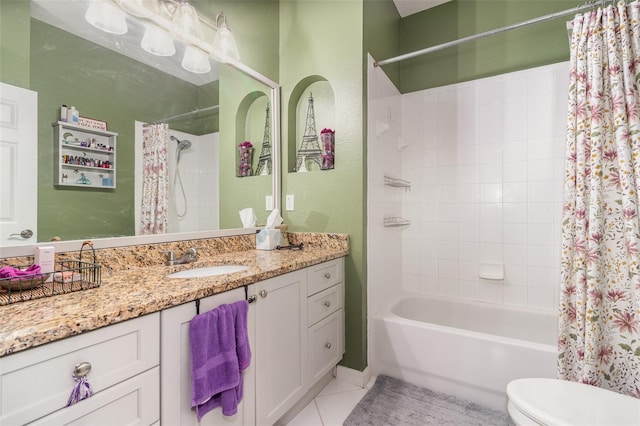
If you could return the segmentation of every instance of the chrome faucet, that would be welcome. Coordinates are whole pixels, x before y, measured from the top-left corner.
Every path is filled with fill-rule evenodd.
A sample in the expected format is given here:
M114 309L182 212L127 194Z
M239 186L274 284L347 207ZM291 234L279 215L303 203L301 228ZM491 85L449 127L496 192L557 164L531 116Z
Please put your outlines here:
M176 259L173 250L170 250L163 252L167 254L167 258L166 265L171 266L179 264L185 264L195 262L198 257L197 249L192 247L187 250L180 258L181 259Z

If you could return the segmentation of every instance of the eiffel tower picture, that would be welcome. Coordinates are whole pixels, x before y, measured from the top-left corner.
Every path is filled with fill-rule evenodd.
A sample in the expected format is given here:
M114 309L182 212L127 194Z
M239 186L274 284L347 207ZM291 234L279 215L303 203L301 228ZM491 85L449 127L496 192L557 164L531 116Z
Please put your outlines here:
M255 175L259 175L263 174L267 175L271 174L272 164L271 156L270 129L270 110L269 104L267 104L266 113L266 117L264 133L262 146L258 164L256 170Z
M300 149L299 149L296 160L296 171L306 171L306 161L314 161L321 169L322 159L322 152L320 148L316 131L315 118L312 93L310 93L309 97L305 129Z

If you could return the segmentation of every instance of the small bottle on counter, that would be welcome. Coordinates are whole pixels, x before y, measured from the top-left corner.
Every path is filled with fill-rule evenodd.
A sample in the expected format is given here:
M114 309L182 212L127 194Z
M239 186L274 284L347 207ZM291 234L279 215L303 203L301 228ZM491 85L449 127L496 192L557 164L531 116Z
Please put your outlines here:
M68 109L67 114L67 121L70 123L74 124L78 124L79 113L75 106L72 106Z
M60 121L65 122L67 122L67 118L68 110L67 105L63 104L60 108Z

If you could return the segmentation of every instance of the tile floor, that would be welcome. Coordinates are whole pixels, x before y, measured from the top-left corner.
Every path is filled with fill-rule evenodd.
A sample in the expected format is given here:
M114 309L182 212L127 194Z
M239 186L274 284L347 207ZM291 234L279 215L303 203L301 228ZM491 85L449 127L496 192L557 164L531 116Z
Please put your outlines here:
M321 392L292 420L286 426L341 426L356 405L366 393L368 389L357 386L343 380L337 378L330 381Z

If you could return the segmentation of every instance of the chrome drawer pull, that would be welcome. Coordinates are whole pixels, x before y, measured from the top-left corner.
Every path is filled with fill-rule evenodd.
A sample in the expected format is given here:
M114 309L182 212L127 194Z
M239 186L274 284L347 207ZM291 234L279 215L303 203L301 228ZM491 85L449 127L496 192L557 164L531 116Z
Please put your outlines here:
M73 377L78 378L78 379L84 377L90 372L91 368L91 364L88 362L81 362L75 366L73 373Z
M324 304L325 307L329 308L331 306L331 302L329 301L325 301Z
M262 298L266 298L268 294L269 293L265 290L261 290L259 293L259 294Z
M324 274L325 279L327 279L327 280L331 278L331 274L328 272Z
M326 344L324 345L326 349L331 349L331 345L332 346L330 342L326 342L328 343L324 343Z

